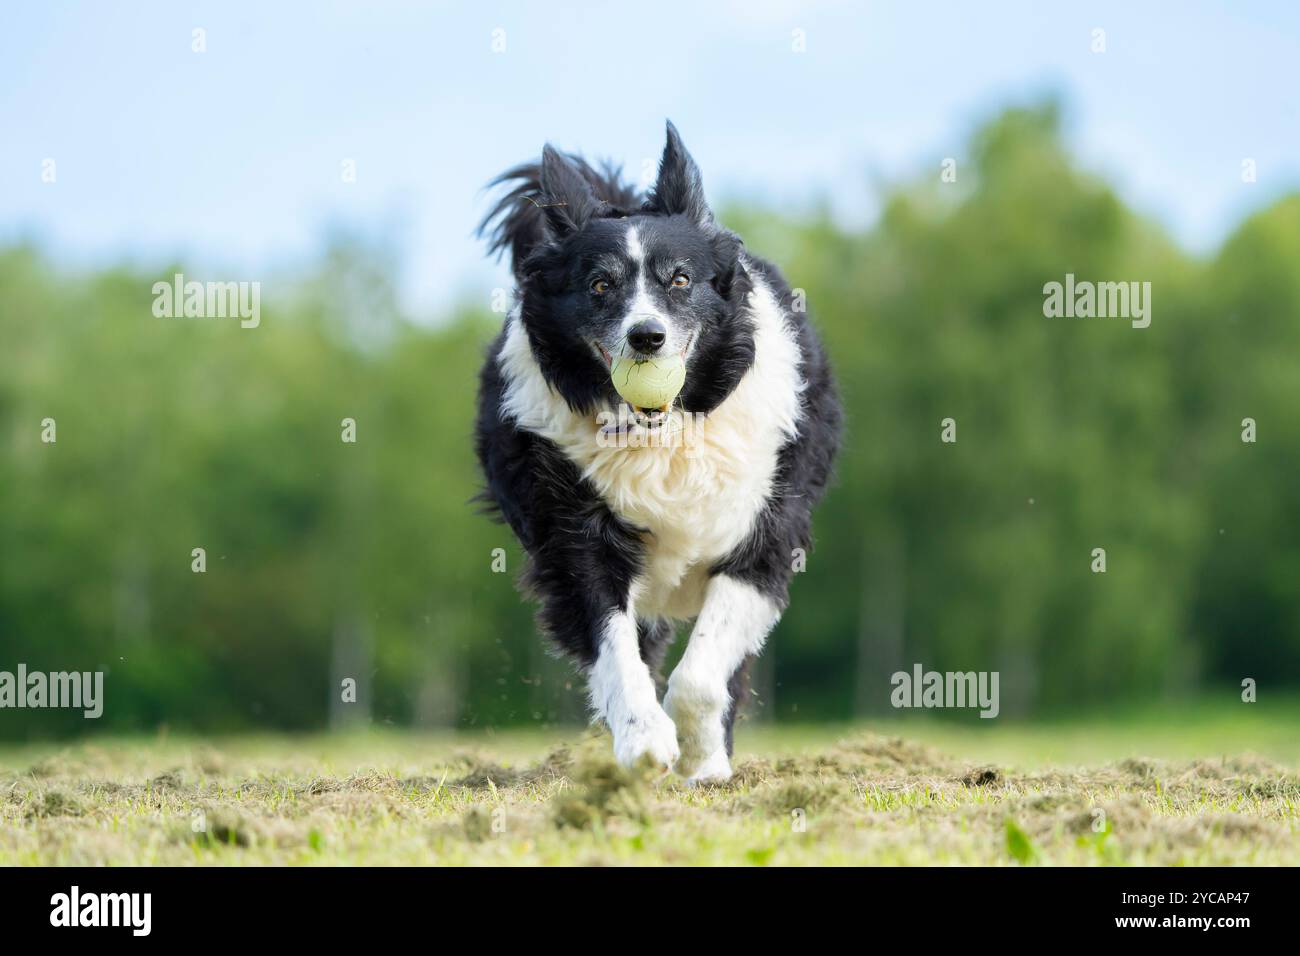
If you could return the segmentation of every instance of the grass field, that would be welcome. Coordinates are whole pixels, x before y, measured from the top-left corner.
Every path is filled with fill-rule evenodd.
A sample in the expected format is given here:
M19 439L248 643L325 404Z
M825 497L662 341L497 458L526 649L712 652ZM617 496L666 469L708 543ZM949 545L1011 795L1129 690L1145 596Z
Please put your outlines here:
M1257 710L1240 705L1054 723L953 726L924 721L890 721L863 727L742 728L734 780L726 786L688 789L679 781L616 768L603 735L581 730L433 737L386 732L303 738L262 737L203 742L162 737L0 749L0 865L261 864L1085 864L1300 864L1300 712L1291 706Z

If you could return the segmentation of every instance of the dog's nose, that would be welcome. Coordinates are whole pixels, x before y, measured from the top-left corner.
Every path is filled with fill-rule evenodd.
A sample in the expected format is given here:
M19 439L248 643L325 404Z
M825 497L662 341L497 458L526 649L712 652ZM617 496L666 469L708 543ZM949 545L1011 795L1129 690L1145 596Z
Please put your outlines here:
M656 319L647 319L639 322L630 329L627 335L627 341L637 352L650 353L657 351L666 341L666 330L663 324Z

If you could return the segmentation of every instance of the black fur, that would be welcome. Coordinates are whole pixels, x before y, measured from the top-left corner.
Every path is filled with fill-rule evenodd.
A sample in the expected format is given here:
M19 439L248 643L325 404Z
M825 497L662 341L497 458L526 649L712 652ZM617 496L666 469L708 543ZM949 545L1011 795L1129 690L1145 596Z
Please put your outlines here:
M723 720L726 752L730 757L734 751L734 726L741 707L749 692L749 670L754 657L746 657L729 678L727 686L729 701Z

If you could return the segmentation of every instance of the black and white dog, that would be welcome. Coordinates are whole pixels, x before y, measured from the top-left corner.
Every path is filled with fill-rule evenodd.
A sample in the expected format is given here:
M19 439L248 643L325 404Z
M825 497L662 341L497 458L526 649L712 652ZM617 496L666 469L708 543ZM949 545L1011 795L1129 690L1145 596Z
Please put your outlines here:
M656 184L645 198L619 182L618 172L545 148L541 161L513 168L492 183L511 187L482 224L494 252L509 250L518 286L516 303L481 372L476 445L488 486L483 496L511 527L529 556L523 582L540 602L539 623L587 673L592 707L612 731L616 758L626 766L646 757L697 782L729 778L733 726L749 659L758 653L785 606L790 578L810 542L811 511L826 489L839 439L841 411L826 357L812 328L776 268L746 252L737 236L718 225L704 197L699 171L670 122ZM652 358L684 356L687 379L675 402L663 410L628 409L611 386L611 357ZM693 619L695 627L660 705L655 679L677 622Z

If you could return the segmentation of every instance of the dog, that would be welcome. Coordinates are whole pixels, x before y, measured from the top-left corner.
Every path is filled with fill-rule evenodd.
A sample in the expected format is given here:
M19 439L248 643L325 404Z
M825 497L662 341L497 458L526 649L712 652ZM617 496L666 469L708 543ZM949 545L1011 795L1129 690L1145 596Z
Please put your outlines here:
M811 545L811 512L827 488L840 440L842 411L824 348L778 269L745 250L740 237L719 225L705 198L699 170L670 121L656 182L644 197L620 182L619 172L545 146L540 161L516 166L488 185L507 188L478 228L493 254L509 253L516 284L515 302L481 369L475 440L487 508L510 526L528 556L521 584L539 602L538 623L587 677L592 710L611 730L615 759L626 767L645 760L701 784L730 778L734 721L746 687L746 671L788 603L788 586ZM681 393L663 410L627 406L611 383L611 362L621 356L635 361L682 357L686 371ZM678 623L694 621L688 643L659 700L659 670ZM689 422L692 441L620 439L682 436Z

